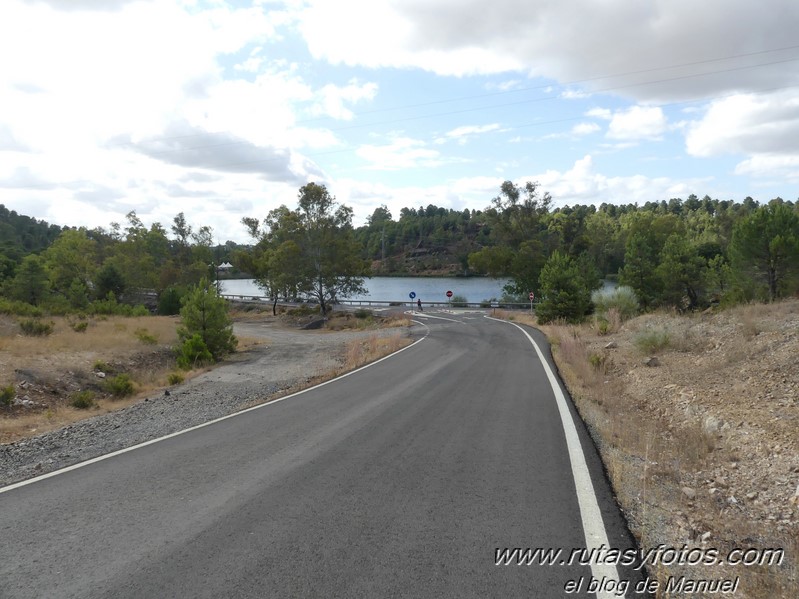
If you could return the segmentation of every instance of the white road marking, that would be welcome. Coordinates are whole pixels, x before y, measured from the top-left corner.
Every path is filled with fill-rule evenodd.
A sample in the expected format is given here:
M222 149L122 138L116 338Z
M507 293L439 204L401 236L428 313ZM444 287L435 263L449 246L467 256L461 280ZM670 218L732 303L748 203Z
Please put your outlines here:
M185 429L154 439L144 442L106 454L32 478L0 488L0 494L25 486L74 470L168 439L256 410L267 407L335 382L341 379L354 374L399 354L425 340L429 334L429 327L424 336L410 345L359 368L322 383L277 399ZM417 322L421 325L427 327L424 323Z
M434 315L416 312L406 312L406 314L411 314L416 317L421 318L429 318L443 320L453 322L460 324L466 324L462 322L462 321Z
M587 549L594 555L601 556L610 548L607 534L579 437L565 398L555 375L549 366L539 346L526 330L517 324L487 316L485 318L514 326L524 334L533 346L543 366L554 394L564 430L574 479ZM597 580L604 578L615 581L620 581L617 568L613 565L591 563L592 577ZM611 598L620 596L612 592L597 592L597 599Z

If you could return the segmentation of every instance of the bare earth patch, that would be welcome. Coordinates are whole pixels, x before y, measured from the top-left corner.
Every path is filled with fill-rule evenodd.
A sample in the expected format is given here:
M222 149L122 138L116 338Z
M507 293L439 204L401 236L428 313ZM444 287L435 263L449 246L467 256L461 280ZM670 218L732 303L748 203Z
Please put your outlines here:
M21 334L17 319L3 315L0 319L0 385L14 387L15 395L11 406L0 406L0 443L8 443L24 437L54 429L96 413L103 413L123 408L153 390L167 385L167 374L175 369L172 347L177 340L176 331L177 318L171 317L100 317L82 321L57 317L42 319L53 324L53 333L46 336L26 336ZM104 386L108 379L121 373L128 374L135 382L135 395L131 398L113 398ZM70 404L72 396L79 391L89 391L93 396L95 406L89 410L73 408ZM85 330L81 332L74 330L82 322L86 324Z

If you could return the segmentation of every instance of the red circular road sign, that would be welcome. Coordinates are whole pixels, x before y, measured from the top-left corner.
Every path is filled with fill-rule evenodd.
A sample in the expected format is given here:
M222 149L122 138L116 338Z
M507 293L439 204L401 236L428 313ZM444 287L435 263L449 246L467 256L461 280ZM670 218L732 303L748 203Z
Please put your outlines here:
M446 293L446 295L449 299L450 298L453 296L453 292L450 290L449 289Z
M534 293L532 292L529 293L529 298L531 301L534 300Z

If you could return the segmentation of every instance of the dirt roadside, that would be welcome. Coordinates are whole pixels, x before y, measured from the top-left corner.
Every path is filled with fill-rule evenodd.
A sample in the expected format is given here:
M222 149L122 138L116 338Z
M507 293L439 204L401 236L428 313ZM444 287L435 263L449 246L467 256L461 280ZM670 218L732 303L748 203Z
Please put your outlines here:
M248 315L234 324L234 332L247 347L213 368L196 374L182 383L168 387L156 385L171 368L164 369L168 349L155 345L143 350L140 346L128 347L106 358L109 366L126 368L140 379L149 372L155 380L150 389L129 400L115 401L104 397L93 410L77 410L66 404L72 390L98 384L95 352L76 351L71 365L64 355L55 360L35 356L27 369L13 369L19 401L31 402L31 406L19 405L3 414L4 424L24 422L28 428L16 430L13 442L0 444L0 486L47 472L213 420L340 373L410 343L416 333L412 327L400 326L335 331L299 329L294 322L257 315ZM4 355L1 367L8 370L14 359ZM48 418L48 413L57 413L66 418ZM65 330L66 344L74 339ZM50 339L49 345L61 342Z
M579 327L542 326L552 342L555 359L582 416L590 428L631 529L645 551L673 548L700 558L718 552L722 563L691 565L687 563L661 564L650 572L660 583L658 597L711 597L719 593L663 593L670 579L736 581L735 598L799 598L799 300L790 300L776 304L743 306L725 311L684 316L668 313L647 314L624 323L605 335L595 321ZM769 549L782 550L782 563L727 564L723 558L736 549L746 550L749 559L767 561Z

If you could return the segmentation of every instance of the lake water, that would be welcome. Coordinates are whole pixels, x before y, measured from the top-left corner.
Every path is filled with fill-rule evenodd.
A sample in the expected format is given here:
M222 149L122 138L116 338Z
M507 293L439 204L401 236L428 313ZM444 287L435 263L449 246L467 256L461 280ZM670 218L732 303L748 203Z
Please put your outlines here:
M363 280L368 293L343 299L381 301L410 301L409 294L414 291L417 299L430 302L436 301L447 302L446 291L452 291L454 295L463 297L469 302L477 302L501 297L503 293L502 289L509 279L497 279L481 277L462 278L456 277L374 277ZM265 295L254 283L252 279L221 280L222 293L227 295L260 296Z

